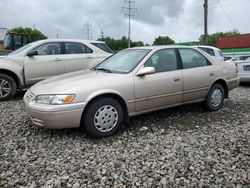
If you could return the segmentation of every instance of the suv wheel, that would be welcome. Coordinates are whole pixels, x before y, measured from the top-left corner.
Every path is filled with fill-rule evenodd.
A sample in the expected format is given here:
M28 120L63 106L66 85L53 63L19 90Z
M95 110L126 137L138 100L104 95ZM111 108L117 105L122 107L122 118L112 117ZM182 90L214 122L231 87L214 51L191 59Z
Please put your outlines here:
M208 110L212 111L216 111L220 109L223 105L224 101L224 97L225 93L224 88L219 84L214 84L211 88L206 99L205 103Z
M123 110L119 102L118 101L111 98L102 98L93 102L86 110L86 112L84 116L84 127L87 133L94 137L107 137L113 135L117 130L123 120Z
M4 74L0 74L0 101L10 100L15 95L17 87L16 83L13 78L12 78L9 76Z

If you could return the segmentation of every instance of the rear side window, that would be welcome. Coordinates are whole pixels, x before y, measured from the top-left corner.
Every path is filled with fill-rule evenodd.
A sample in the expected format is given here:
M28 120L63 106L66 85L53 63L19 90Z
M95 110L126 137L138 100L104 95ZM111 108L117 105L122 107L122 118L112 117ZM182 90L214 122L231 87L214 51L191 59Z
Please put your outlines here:
M208 64L208 63L207 59L198 52L192 49L179 49L180 54L184 70L185 69L199 67L207 66Z
M209 55L214 56L215 56L214 50L209 48L201 47L197 47L200 49L201 49L209 54Z
M65 54L82 54L91 53L93 52L90 48L85 45L80 43L66 42L65 45Z
M56 55L61 54L61 44L57 42L51 42L53 43L49 43L43 44L39 46L32 50L36 50L38 53L38 55Z
M107 44L103 43L91 43L91 44L104 51L108 53L114 53L114 52Z

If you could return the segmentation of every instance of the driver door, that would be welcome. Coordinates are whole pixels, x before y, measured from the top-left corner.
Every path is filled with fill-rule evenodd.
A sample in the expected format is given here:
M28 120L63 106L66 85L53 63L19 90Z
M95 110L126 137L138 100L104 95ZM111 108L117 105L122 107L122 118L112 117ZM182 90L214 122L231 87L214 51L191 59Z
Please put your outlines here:
M136 112L150 111L150 110L162 108L178 104L182 102L182 73L178 66L176 53L174 49L163 49L165 50L160 50L151 56L145 64L144 67L154 67L156 72L154 74L142 76L135 76L135 98Z
M37 51L37 55L31 56L32 57L26 56L25 57L24 64L25 80L26 84L29 85L36 83L46 78L64 73L64 68L62 50L62 46L60 42L49 42L51 43L46 43L39 46L32 50L33 51Z

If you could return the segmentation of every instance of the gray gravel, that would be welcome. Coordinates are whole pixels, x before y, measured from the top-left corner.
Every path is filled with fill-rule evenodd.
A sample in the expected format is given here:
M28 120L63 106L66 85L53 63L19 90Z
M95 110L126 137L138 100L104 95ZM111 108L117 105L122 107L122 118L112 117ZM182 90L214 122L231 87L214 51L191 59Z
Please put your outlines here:
M131 125L122 127L115 136L109 138L96 140L90 138L83 132L78 129L54 130L49 130L33 126L27 114L24 110L22 99L23 94L19 94L13 101L0 102L0 187L107 187L238 187L250 187L250 86L244 86L236 89L230 93L230 100L226 100L224 108L217 112L208 112L201 108L200 104L189 105L157 112L133 118Z

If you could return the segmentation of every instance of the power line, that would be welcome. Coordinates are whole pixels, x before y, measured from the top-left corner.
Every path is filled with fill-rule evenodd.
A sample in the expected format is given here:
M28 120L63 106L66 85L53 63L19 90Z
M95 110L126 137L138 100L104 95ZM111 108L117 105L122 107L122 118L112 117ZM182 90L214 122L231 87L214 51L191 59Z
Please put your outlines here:
M128 16L129 20L129 24L128 39L128 48L132 47L131 46L131 39L130 41L131 36L130 38L131 32L131 17L135 18L134 17L134 13L133 15L132 12L137 11L137 8L132 7L135 6L135 1L131 0L124 0L124 2L126 6L122 7L122 10L125 11L125 16Z
M234 23L227 13L226 12L221 5L219 0L217 0L217 3L220 8L228 19L231 23L233 26L235 30L236 28L236 27Z

